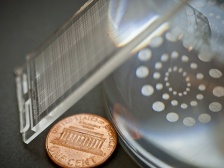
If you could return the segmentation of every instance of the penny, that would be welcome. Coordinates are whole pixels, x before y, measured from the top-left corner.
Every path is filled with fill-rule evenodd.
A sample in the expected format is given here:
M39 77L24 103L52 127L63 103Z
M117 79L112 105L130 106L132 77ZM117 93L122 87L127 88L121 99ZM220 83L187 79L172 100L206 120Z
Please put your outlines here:
M111 155L115 149L117 145L117 135L114 129L110 123L105 119L99 116L85 113L86 114L77 114L66 118L60 121L53 126L49 132L46 139L46 149L49 156L53 162L62 167L74 168L79 167L95 167L100 165L106 161Z

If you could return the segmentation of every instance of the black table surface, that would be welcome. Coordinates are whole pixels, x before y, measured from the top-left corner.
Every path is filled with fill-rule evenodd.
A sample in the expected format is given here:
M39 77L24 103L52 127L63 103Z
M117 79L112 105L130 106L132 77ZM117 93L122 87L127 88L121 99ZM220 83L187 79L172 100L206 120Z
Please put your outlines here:
M76 11L86 2L83 0L2 0L0 4L0 75L1 82L0 83L0 130L0 168L11 167L31 168L48 167L58 167L49 158L45 150L45 139L48 132L52 125L50 126L31 142L27 145L22 141L22 137L19 131L19 115L17 103L15 81L15 77L13 73L14 68L25 64L25 55L35 48L45 40L70 17ZM105 106L103 100L103 91L102 84L100 84L84 97L57 120L56 122L65 117L78 113L87 112L97 114L106 118ZM108 161L99 167L112 168L134 168L138 167L137 165L122 148L120 144L118 144L117 148Z

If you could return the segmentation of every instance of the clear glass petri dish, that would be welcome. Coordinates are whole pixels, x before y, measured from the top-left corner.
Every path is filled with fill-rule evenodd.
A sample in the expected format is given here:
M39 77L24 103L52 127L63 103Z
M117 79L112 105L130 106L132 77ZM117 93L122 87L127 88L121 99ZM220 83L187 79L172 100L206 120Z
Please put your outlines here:
M120 137L121 143L131 156L143 167L222 167L224 164L224 115L223 111L224 93L224 56L223 52L224 32L224 2L212 0L206 1L202 1L198 0L190 2L189 6L185 6L174 22L178 23L154 35L147 41L147 45L140 46L130 54L131 58L113 73L105 82L105 92L106 104L108 108L108 114L116 129Z

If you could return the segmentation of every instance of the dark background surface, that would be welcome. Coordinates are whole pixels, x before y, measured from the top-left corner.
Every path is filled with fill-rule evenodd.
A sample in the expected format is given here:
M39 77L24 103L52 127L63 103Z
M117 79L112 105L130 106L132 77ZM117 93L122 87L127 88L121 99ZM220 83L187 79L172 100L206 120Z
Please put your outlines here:
M11 167L31 168L48 167L58 167L48 157L45 150L45 139L48 132L52 125L44 131L29 144L27 145L22 141L22 137L19 131L19 114L17 106L15 79L13 72L14 68L25 64L25 55L35 48L45 40L70 17L71 17L74 12L78 10L85 1L83 0L2 0L0 3L0 71L0 123L0 168ZM97 114L106 118L105 106L103 100L103 91L102 84L100 84L65 113L56 122L65 117L78 113L85 112ZM119 144L114 153L106 163L99 167L112 168L136 168L138 167L125 152Z

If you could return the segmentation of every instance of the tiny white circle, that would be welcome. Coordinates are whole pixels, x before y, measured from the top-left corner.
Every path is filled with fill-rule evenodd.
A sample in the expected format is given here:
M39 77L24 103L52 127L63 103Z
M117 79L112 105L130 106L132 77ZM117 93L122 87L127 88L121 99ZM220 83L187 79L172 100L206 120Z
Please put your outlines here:
M192 101L190 102L191 106L197 106L198 105L197 101Z
M214 112L218 112L222 109L222 105L218 102L213 102L209 105L209 109Z
M154 92L154 88L150 85L144 85L141 90L141 93L145 96L151 96Z
M181 106L182 109L187 109L188 105L186 103L182 103Z
M171 58L175 59L178 58L179 54L177 51L173 51L171 54Z
M158 102L154 102L152 106L153 110L157 112L160 112L164 110L165 108L165 106L163 102L157 101Z
M201 94L197 94L196 97L198 100L201 100L205 97Z
M197 73L196 78L200 80L204 78L204 75L201 73Z
M178 101L176 100L172 100L171 103L171 105L176 106L178 105Z
M163 88L163 84L159 83L157 84L156 85L156 89L158 90L162 90Z
M179 68L178 72L181 73L183 72L183 69L181 68Z
M155 79L159 79L160 77L160 73L159 72L155 72L153 75L154 80Z
M168 61L169 57L168 54L163 54L161 57L161 61L164 62Z
M206 88L207 87L203 84L200 84L198 87L198 88L200 91L204 91Z
M194 118L190 117L186 117L183 121L183 124L186 126L192 126L196 124L194 123L196 123Z
M173 69L174 72L177 71L178 67L176 66L174 66Z
M211 121L211 116L208 114L201 114L200 116L199 114L198 120L202 123L207 123Z
M217 97L221 97L224 96L224 87L220 86L216 86L213 90L213 95Z
M144 66L141 66L137 68L136 72L136 76L139 78L144 78L148 76L149 72L148 68Z
M172 33L168 32L166 34L166 39L171 42L173 42L177 41L177 39Z
M150 49L146 48L145 48L141 50L140 50L138 54L138 56L139 60L144 61L146 61L150 59L152 55L152 53Z
M222 77L222 72L220 70L216 69L210 69L209 71L209 75L214 78L218 78Z
M166 115L166 119L170 122L174 122L178 121L179 117L177 113L171 112Z
M199 53L198 56L199 59L204 62L208 62L211 61L211 56L207 53Z
M168 100L170 98L169 94L165 93L162 95L162 97L163 99Z
M190 66L192 69L197 69L198 65L195 63L191 63Z
M183 63L184 62L188 62L189 60L188 56L184 55L183 55L181 59Z
M153 40L151 40L149 45L152 47L155 47L153 48L161 46L163 42L163 38L161 36L157 36L153 38L151 39Z
M157 62L155 65L155 69L156 69L160 70L162 67L162 63L161 62Z

